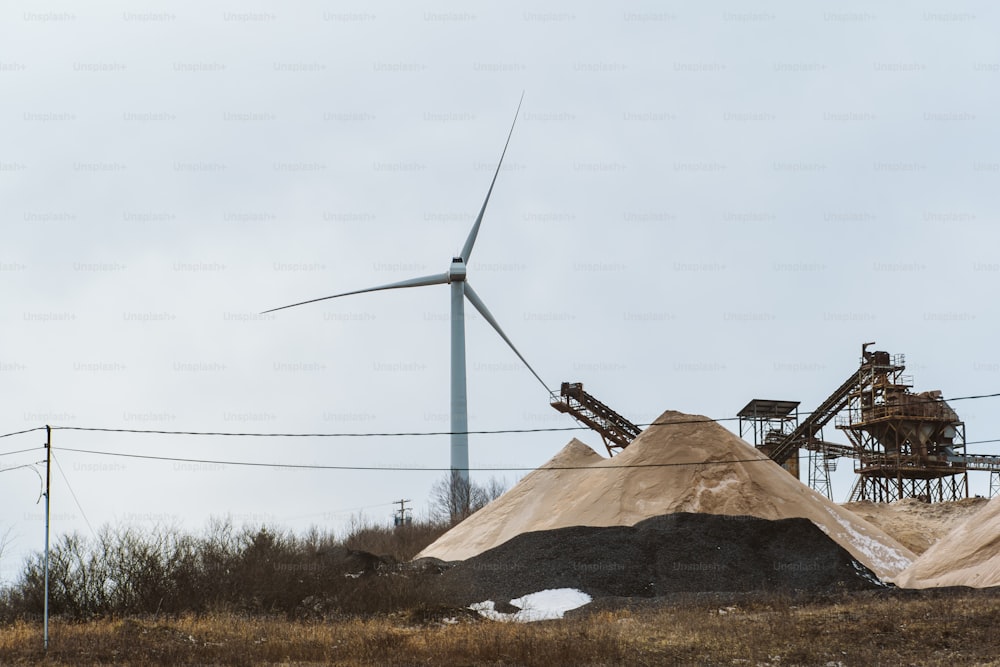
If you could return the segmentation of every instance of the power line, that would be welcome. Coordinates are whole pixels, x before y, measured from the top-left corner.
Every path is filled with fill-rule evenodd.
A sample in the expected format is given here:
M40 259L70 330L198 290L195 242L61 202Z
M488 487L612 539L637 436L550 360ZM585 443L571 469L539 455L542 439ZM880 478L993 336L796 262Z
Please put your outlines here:
M31 469L38 476L40 483L40 489L38 498L36 501L36 505L46 492L44 479L43 479L41 474L36 467L37 466L45 463L45 460L27 464L24 464L7 468L0 468L0 472L4 472L21 469Z
M510 429L467 431L401 432L341 433L290 433L268 432L224 432L202 431L176 431L166 430L63 426L53 426L52 430L67 430L95 432L171 435L182 436L258 437L311 438L325 438L398 437L437 436L460 434L481 435L583 430L589 430L586 426L564 427L547 427L527 429ZM711 420L699 420L702 422Z
M457 434L478 435L489 435L581 431L589 430L588 426L549 427L458 431L442 431L368 432L358 433L342 432L322 433L244 432L145 429L74 426L51 426L52 430L185 436L218 437L293 438L354 438L448 436ZM741 417L729 417L717 418L701 417L696 419L641 423L636 426L644 427L726 422L737 421ZM973 395L949 398L915 400L910 404L935 403L1000 397L1000 392L987 394ZM814 411L797 413L800 417L811 415Z
M71 495L85 522L90 530L92 535L97 536L89 520L67 478L57 459L55 458L54 453L50 452L52 459L60 473Z
M24 464L5 468L0 468L0 473L5 472L21 469L28 468L35 469L34 467L40 464L45 462L43 461L39 461L28 464Z
M39 427L36 427L19 431L12 432L3 434L0 434L0 439L14 436L28 433L36 431L44 430L45 429L44 425Z
M590 430L589 426L543 427L519 429L499 429L491 430L408 432L376 432L354 433L343 432L323 433L241 432L199 431L181 431L150 429L133 429L98 427L68 426L52 426L52 430L164 435L224 437L237 437L332 438L402 437L442 436L459 434L476 435L513 434ZM638 426L661 426L706 423L737 420L738 416L715 419L703 417L696 419L646 423Z
M27 449L17 450L6 452L0 452L0 456L4 456L34 451L41 449L45 449L42 445L37 447L29 448Z
M984 444L1000 442L1000 438L995 439L991 439L971 441L967 441L963 444L968 445Z
M958 397L934 399L928 399L925 401L914 401L914 403L926 402L929 403L937 403L942 402L968 400L974 399L993 398L1000 397L1000 392L994 393L977 395L973 395Z
M88 454L140 459L188 463L206 465L226 465L256 467L313 470L374 471L410 471L447 472L453 469L449 467L374 466L321 465L317 464L289 464L224 460L186 458L135 454L61 447L59 451L67 451ZM545 466L541 468L533 467L503 467L469 468L471 472L530 472L536 470L588 470L630 468L655 468L689 466L702 466L732 463L743 463L771 461L768 457L756 457L757 458L712 461L632 464L625 464L613 466Z

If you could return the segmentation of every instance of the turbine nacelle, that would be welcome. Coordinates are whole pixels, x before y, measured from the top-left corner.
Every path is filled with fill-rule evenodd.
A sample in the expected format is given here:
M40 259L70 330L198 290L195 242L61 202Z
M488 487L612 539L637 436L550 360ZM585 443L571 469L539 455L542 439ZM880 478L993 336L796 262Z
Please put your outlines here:
M454 257L450 266L448 273L448 283L466 281L467 269L466 265L461 257Z

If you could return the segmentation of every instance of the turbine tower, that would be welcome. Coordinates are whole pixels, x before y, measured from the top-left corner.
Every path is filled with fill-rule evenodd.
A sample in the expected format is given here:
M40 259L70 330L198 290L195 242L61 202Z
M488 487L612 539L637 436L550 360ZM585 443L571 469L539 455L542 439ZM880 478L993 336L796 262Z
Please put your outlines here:
M507 344L548 392L552 393L543 381L513 344L486 306L467 280L467 266L475 244L483 218L513 132L521 105L520 101L494 175L479 213L458 256L452 258L448 271L444 273L411 279L385 285L327 296L296 303L264 311L268 313L316 302L369 292L444 284L450 284L451 297L451 469L458 472L464 482L469 481L468 428L465 329L465 298L469 301Z

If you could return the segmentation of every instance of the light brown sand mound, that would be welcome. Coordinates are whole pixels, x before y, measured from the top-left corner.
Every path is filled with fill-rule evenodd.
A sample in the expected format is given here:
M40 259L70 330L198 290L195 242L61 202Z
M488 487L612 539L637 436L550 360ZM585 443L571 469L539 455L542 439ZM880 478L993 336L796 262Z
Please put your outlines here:
M900 575L897 582L899 586L909 588L927 588L947 586L966 586L978 588L1000 586L1000 496L988 502L982 509L942 538Z
M950 502L928 503L915 499L906 499L891 503L855 502L842 505L883 530L916 554L921 555L931 546L974 514L981 510L988 500L983 498L971 498Z
M574 438L555 458L525 477L506 494L453 528L419 554L448 561L463 560L499 545L521 533L573 526L633 525L649 517L678 512L698 512L728 515L746 515L769 519L807 517L882 579L891 579L915 559L915 555L884 532L803 485L768 458L723 427L703 417L668 411L617 456L607 460Z

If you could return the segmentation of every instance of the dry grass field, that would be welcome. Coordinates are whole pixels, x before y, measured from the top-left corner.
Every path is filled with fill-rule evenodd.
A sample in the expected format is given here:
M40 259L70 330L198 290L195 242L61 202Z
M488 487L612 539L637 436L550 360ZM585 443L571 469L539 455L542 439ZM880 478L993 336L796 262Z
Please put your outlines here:
M47 656L41 649L40 623L19 621L0 626L0 664L69 666L128 665L361 665L666 665L1000 665L1000 593L993 591L952 591L923 593L867 594L806 602L778 599L725 603L691 602L589 612L562 620L523 624L484 621L455 609L304 621L231 614L127 617L68 622L56 618L51 625L51 643Z
M819 665L825 667L888 665L1000 665L1000 588L916 590L840 588L788 596L777 591L748 593L671 593L672 598L600 598L558 620L521 624L490 621L465 608L454 608L439 588L439 571L402 564L444 531L444 525L420 525L399 529L360 526L343 540L324 534L291 535L276 529L238 529L219 523L200 536L167 531L145 533L127 529L103 529L95 540L65 535L53 547L53 615L48 652L42 651L40 556L28 562L19 583L0 591L0 666L307 665L574 665Z

